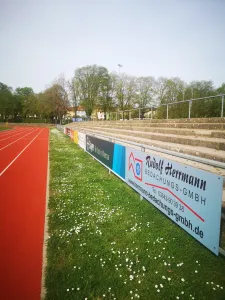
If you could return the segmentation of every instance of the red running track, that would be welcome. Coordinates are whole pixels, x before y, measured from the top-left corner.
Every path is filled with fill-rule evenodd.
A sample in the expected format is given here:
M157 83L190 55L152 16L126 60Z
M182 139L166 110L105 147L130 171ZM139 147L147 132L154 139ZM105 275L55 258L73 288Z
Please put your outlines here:
M6 132L0 132L0 246L0 268L1 275L0 288L0 299L5 300L40 300L41 288L42 266L42 258L44 235L45 207L46 199L47 170L48 162L48 146L49 130L41 128L20 128Z

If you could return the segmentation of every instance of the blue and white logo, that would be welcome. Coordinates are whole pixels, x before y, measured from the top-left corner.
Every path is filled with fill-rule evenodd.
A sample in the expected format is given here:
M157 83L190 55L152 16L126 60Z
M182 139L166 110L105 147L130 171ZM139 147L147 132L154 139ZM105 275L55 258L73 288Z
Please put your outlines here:
M139 162L137 163L136 164L136 173L139 177L141 171L141 167Z

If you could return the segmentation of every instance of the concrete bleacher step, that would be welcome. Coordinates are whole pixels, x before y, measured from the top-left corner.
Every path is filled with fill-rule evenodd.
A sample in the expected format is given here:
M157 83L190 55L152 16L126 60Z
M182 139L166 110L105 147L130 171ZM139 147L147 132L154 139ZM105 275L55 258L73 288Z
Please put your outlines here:
M160 122L148 122L143 120L137 121L130 120L128 121L110 121L100 122L102 121L96 122L90 122L93 123L98 123L99 125L106 126L112 126L110 125L122 127L127 126L137 127L156 128L178 128L195 129L216 130L225 130L225 123L189 123L183 122L185 123L177 122L179 123L169 122L165 122L165 120L164 120Z
M189 118L173 119L140 119L142 120L136 119L132 119L128 120L124 119L125 120L109 121L103 121L104 122L134 122L153 123L192 123L204 123L209 124L207 123L212 123L216 124L221 123L225 124L225 118L215 117L217 118L195 118L187 119ZM98 121L98 122L102 122L102 121Z
M118 130L124 129L133 131L148 132L156 133L169 134L189 136L210 137L225 138L225 132L216 130L210 130L196 129L170 128L166 128L156 127L158 128L146 127L142 126L142 127L135 126L131 126L127 124L125 125L124 123L124 126L120 125L113 125L114 130L115 129L120 129ZM95 124L94 127L97 128L97 127L105 129L110 128L112 128L112 123L111 125L107 124L109 125L104 124L100 126L96 126L99 124Z
M225 150L225 139L219 138L204 137L194 136L187 136L183 137L179 135L172 134L168 134L152 133L140 131L130 130L118 129L92 126L93 131L94 130L101 131L101 132L106 134L110 133L114 133L136 137L141 137L147 139L156 140L164 142L176 143L181 144L194 146L198 146L212 148L219 150Z
M212 131L211 134L212 137L222 138L225 139L225 132L219 131Z

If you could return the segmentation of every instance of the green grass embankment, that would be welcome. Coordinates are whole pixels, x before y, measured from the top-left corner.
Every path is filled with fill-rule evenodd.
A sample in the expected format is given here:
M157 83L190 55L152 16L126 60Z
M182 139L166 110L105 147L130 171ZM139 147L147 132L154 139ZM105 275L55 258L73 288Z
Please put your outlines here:
M47 254L46 295L46 300L76 300L93 299L141 299L145 300L164 299L199 299L220 300L225 299L225 259L214 255L145 200L140 200L139 195L123 182L106 169L66 137L54 128L51 132L50 145L50 188L49 211L49 234Z

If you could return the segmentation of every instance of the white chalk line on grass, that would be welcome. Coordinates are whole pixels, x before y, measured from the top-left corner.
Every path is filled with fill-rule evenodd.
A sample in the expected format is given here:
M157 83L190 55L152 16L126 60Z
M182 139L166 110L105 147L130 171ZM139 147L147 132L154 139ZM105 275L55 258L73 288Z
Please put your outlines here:
M1 151L11 145L20 140L26 136L36 131L38 129L34 129L34 130L23 136L9 144L1 148L0 147L0 151Z
M8 166L4 169L3 170L0 174L1 177L5 172L19 157L29 146L38 136L44 129L44 127L29 143L16 157L12 160L10 164L8 164Z
M20 132L22 131L18 132L20 133L14 134L6 138L0 140L0 142L8 139L18 135L24 132L27 132L27 130L23 130L25 131ZM33 128L32 127L32 129L33 129ZM29 129L29 131L30 131L30 130Z

